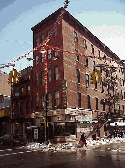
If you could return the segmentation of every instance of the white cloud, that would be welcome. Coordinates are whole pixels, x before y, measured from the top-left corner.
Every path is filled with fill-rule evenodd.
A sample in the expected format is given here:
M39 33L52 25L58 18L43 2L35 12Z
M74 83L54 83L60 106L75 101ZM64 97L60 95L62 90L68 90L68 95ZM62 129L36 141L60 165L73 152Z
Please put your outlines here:
M113 52L122 59L125 59L125 30L123 26L117 25L112 26L108 26L104 24L105 25L99 26L95 26L89 29L94 35L98 37L101 42L102 42Z

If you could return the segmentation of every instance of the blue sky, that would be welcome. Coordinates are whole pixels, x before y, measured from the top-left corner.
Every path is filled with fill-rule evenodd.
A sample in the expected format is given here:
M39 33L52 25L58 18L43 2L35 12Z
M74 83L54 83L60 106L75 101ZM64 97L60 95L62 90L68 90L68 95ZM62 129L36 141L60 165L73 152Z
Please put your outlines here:
M0 1L0 22L1 20L0 29L0 64L6 64L14 60L28 52L33 48L32 44L33 40L33 34L31 28L36 24L55 11L63 5L64 1L62 0L15 0L13 1L9 0ZM123 60L125 56L124 46L125 46L125 0L92 0L88 1L82 0L70 0L67 10L86 27L106 45L115 53ZM32 61L30 62L25 58L24 58L17 62L15 67L18 71L25 68L30 65L32 65ZM11 67L7 68L4 68L1 70L7 73L13 68ZM32 53L28 56L33 57Z

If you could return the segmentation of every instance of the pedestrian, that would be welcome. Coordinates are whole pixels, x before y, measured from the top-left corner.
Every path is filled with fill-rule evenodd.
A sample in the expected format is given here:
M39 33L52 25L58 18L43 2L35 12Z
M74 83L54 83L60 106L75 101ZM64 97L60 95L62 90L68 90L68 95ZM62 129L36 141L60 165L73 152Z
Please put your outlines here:
M81 136L80 141L83 143L81 144L86 146L87 149L87 145L86 140L84 134L84 132Z

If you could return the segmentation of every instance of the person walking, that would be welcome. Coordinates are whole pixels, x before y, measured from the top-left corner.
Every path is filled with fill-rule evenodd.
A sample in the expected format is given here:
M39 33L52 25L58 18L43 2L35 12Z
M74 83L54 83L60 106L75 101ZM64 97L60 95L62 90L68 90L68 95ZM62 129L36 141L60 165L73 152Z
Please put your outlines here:
M85 139L84 132L81 136L80 141L82 144L83 145L85 145L87 149L86 137Z

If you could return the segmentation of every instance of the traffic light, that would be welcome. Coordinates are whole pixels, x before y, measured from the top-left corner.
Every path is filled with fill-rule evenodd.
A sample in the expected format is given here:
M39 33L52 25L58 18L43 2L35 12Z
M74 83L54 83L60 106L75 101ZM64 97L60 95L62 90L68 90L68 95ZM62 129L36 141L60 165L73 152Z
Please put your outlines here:
M89 75L91 76L90 81L91 79L90 84L95 84L96 82L95 71L94 71Z
M11 84L12 82L13 75L13 71L10 71L8 80L8 84Z
M16 71L18 70L14 69L13 72L13 82L17 82L19 79L19 75L20 73Z

